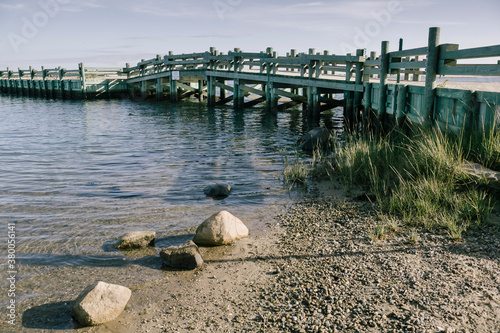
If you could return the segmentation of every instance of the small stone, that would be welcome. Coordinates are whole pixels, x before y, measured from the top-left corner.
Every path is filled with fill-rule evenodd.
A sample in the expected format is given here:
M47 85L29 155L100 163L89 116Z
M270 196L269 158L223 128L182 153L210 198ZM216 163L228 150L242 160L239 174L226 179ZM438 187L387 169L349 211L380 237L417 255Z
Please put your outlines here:
M205 187L204 190L204 194L211 197L216 198L224 198L228 196L229 196L231 190L231 186L227 184L222 184L218 184L210 185Z
M111 321L118 317L124 309L131 295L131 290L123 286L105 283L105 282L100 281L89 286L78 296L72 309L72 314L82 325L89 326L97 325Z
M156 235L155 231L137 231L133 232L129 232L122 236L116 243L116 247L121 250L126 249L132 249L143 248L149 246L154 246L154 243Z
M192 241L189 241L179 246L172 246L161 250L160 256L165 262L168 266L176 268L194 269L203 265L203 259L196 244Z

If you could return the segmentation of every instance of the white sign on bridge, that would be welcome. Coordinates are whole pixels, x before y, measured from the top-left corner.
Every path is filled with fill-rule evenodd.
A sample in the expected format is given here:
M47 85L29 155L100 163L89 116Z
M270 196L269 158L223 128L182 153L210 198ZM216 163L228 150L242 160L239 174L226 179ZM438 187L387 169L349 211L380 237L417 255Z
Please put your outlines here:
M180 80L180 72L178 71L172 71L171 76L172 74L172 80Z

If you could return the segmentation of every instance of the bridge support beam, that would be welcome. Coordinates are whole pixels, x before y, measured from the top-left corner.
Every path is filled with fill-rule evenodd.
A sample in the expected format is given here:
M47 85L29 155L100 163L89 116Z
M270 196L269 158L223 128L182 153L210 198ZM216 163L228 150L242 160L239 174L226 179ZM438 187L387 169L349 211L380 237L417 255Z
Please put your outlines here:
M244 82L239 79L236 79L232 82L234 82L233 89L233 104L235 109L239 109L244 107L244 93L241 88L240 85L244 84Z
M157 101L162 101L163 99L163 85L162 78L158 78L157 80L156 78L156 97Z
M142 81L141 84L141 97L142 99L146 99L147 97L147 81Z
M274 110L278 105L279 96L277 95L275 86L274 82L268 82L265 88L266 94L266 109L269 111Z
M207 80L207 105L210 106L215 106L216 102L216 93L215 95L216 90L215 81L215 77L211 76L209 76L205 79Z
M177 102L178 100L177 88L177 84L176 80L173 80L172 76L169 77L170 81L170 101L173 102Z

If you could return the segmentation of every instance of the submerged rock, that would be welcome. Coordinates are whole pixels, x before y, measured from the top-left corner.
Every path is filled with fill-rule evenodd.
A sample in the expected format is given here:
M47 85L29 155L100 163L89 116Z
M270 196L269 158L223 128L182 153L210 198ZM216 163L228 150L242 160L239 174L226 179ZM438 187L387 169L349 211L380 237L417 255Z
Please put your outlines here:
M211 197L218 198L223 198L229 196L231 190L231 186L227 184L223 184L219 183L219 184L210 185L205 187L204 190L204 194Z
M314 149L323 147L327 144L330 137L330 133L326 128L318 127L311 130L305 134L299 139L298 144L300 149L307 151L313 151Z
M190 269L194 269L203 265L203 259L199 250L196 244L192 241L189 241L179 246L171 246L167 248L161 250L160 255L165 264L171 267L177 268Z
M119 249L132 249L143 248L149 246L154 246L154 243L156 235L155 231L138 231L132 232L127 233L118 239L115 246Z
M105 283L105 282L100 281L89 286L78 296L72 309L72 314L82 325L89 326L97 325L111 321L118 317L124 309L131 295L131 290L123 286Z
M203 222L197 229L193 241L197 244L203 246L216 246L228 244L236 240L248 237L248 228L244 225L242 221L227 211L221 211L213 215Z

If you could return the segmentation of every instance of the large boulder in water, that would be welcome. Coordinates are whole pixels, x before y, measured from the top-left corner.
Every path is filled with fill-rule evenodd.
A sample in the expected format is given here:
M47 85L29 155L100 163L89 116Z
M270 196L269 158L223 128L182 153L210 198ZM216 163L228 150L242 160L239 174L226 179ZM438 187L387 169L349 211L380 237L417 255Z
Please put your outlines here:
M213 215L202 223L197 229L193 241L197 244L203 246L216 246L228 244L236 240L248 237L248 229L241 220L226 211L221 211Z
M227 184L222 184L218 184L210 185L205 187L204 190L204 194L211 197L216 198L224 198L228 196L229 196L231 190L231 186Z
M305 134L299 139L298 144L301 149L307 151L312 151L315 149L323 147L327 144L330 137L330 133L326 128L318 127L311 130Z
M160 256L167 266L176 268L189 269L194 269L203 265L203 259L199 250L196 244L192 241L189 241L179 246L172 246L162 249L160 253Z
M124 309L131 295L131 290L123 286L105 283L105 282L100 281L87 287L77 298L72 309L72 314L82 325L91 326L102 324L113 320L119 316Z

